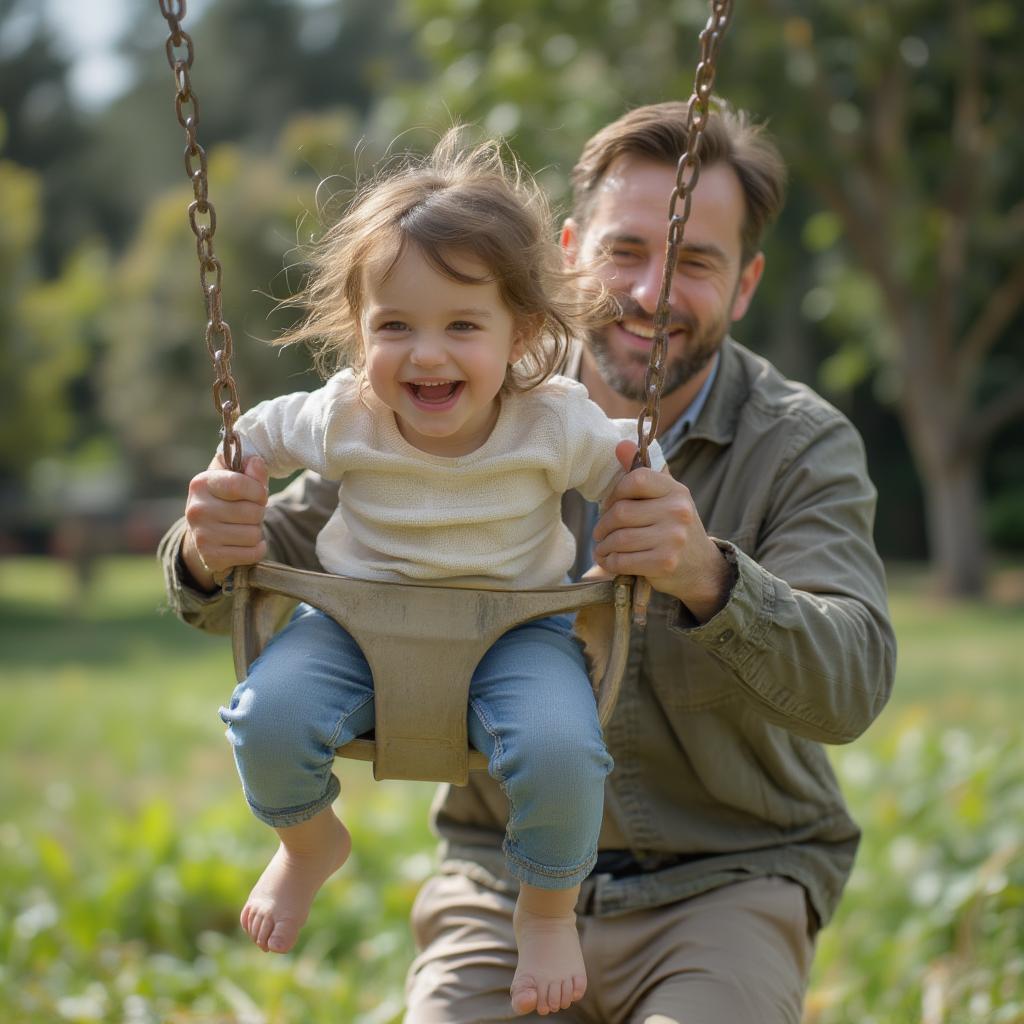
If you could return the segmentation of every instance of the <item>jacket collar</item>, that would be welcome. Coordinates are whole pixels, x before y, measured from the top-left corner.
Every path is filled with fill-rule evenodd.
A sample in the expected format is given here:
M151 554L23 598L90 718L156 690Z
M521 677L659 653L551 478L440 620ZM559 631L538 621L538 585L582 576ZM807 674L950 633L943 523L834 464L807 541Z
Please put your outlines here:
M730 337L726 337L720 349L720 359L715 381L697 420L682 439L680 445L694 439L706 440L722 446L728 445L734 438L741 409L750 391L750 380L758 368L753 364L757 357ZM582 343L577 342L568 352L564 373L574 379L579 380L582 355Z
M732 442L735 435L740 412L750 392L750 360L755 357L750 352L728 336L723 342L720 351L720 360L716 378L702 410L695 423L686 436L686 440L699 438L724 446Z

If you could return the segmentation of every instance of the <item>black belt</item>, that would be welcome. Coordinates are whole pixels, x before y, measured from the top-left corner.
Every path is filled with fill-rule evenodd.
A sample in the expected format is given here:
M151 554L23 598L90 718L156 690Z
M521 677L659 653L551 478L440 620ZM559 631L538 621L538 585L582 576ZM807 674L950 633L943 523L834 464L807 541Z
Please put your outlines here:
M704 858L704 854L683 854L650 852L638 855L630 850L599 850L595 866L590 875L608 875L617 879L643 874L648 874L700 860Z

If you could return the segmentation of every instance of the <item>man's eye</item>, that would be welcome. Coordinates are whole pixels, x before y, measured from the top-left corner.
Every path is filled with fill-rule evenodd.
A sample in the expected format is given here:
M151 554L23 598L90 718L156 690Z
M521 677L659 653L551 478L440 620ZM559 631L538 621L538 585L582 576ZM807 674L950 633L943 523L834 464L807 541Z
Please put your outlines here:
M677 266L684 268L688 271L698 272L712 269L712 265L707 259L700 256L680 254L678 258Z

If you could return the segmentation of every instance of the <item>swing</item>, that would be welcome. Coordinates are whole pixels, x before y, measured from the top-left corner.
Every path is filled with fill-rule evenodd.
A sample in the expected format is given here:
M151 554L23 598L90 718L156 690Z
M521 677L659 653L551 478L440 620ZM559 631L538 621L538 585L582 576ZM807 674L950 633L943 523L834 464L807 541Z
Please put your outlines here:
M330 615L355 638L371 667L375 694L375 727L371 738L358 738L335 751L339 756L372 761L374 778L467 783L469 770L487 770L487 757L467 745L468 686L477 663L497 639L516 625L546 616L601 605L610 605L614 621L607 663L593 683L601 727L607 725L616 704L629 649L630 621L643 628L651 589L646 580L626 576L523 591L370 581L296 569L276 562L234 568L224 587L233 593L233 659L239 682L297 600L308 603ZM214 367L213 400L223 422L222 454L226 465L241 472L241 446L232 428L241 408L231 370L232 336L221 310L221 264L214 252L215 210L208 197L206 152L196 139L200 107L189 78L194 55L192 39L181 27L187 0L157 0L170 31L164 48L176 85L175 110L186 137L184 163L195 193L187 215L198 246L199 274L208 313L205 342ZM688 148L678 161L676 184L670 199L665 269L654 319L654 341L645 382L647 402L638 419L638 448L631 469L649 465L648 445L656 436L665 369L670 288L700 166L699 148L708 113L719 44L731 17L732 0L710 0L711 14L699 37L701 53L687 115Z

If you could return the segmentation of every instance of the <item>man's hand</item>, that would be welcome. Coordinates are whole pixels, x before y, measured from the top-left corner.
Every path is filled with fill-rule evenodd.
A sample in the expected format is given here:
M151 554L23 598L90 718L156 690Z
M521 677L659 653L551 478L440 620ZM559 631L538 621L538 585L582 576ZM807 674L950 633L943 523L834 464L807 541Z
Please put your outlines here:
M660 472L644 468L628 473L637 445L623 440L616 448L616 455L627 472L614 489L594 532L594 557L597 564L614 575L625 574L646 577L654 589L678 598L699 622L706 622L726 604L733 579L733 571L720 549L707 535L687 487L672 477L667 470Z
M182 559L200 589L212 592L218 585L218 577L234 566L255 563L265 556L267 547L263 537L262 524L268 496L268 474L264 462L257 456L249 457L240 474L227 469L219 452L207 469L191 479L185 514L188 526L182 545Z

